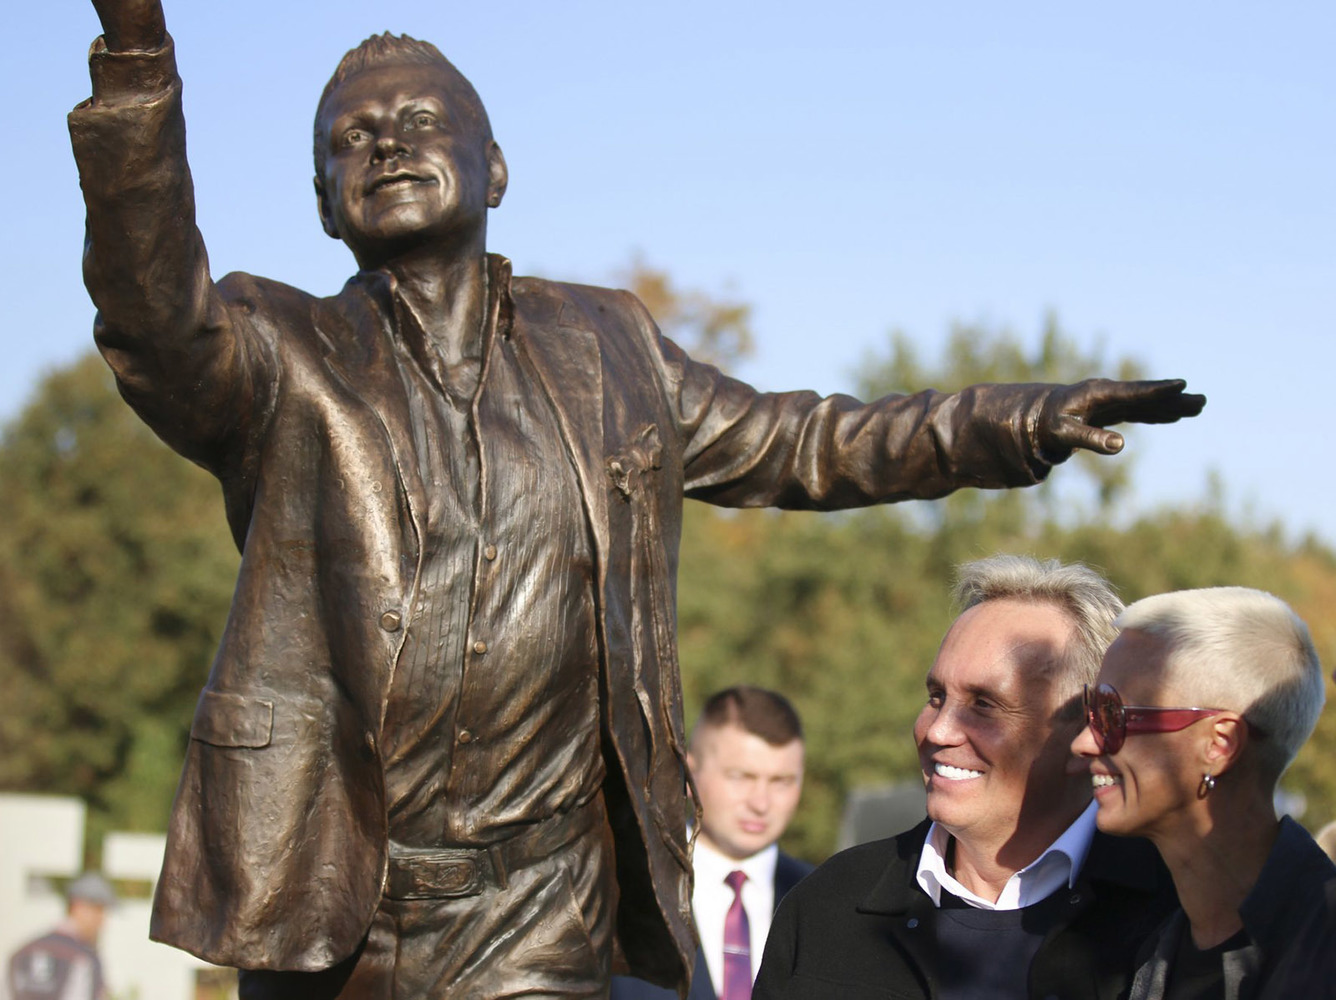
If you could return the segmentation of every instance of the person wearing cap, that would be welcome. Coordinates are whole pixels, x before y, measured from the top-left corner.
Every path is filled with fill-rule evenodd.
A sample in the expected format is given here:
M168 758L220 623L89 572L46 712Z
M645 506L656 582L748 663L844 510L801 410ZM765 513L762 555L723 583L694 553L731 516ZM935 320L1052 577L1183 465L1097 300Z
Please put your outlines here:
M10 958L6 978L7 1000L104 1000L107 992L96 947L107 910L117 905L116 895L107 880L96 872L86 872L71 882L66 890L67 915L49 932L22 946Z

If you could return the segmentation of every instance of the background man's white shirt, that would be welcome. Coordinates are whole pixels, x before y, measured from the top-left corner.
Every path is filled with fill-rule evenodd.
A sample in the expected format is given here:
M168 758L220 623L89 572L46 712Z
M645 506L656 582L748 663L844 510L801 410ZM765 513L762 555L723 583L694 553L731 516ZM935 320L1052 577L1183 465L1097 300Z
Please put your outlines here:
M726 915L734 899L733 890L724 882L730 871L741 870L748 876L742 890L742 898L749 922L753 980L756 975L774 911L774 882L779 848L774 844L743 860L731 859L708 846L699 838L695 845L693 858L694 874L693 909L702 949L711 979L717 994L722 985L724 925Z

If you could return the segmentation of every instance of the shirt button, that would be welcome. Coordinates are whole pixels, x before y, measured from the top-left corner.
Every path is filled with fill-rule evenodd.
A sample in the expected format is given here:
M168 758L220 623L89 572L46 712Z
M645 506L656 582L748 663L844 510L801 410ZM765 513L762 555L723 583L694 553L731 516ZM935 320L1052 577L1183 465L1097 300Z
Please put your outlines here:
M495 545L489 544L484 548L484 556L489 561L495 560L497 556L497 549Z
M488 647L486 642L482 640L478 640L473 645L473 651L477 654L483 654L487 652Z
M473 734L469 730L465 729L460 731L458 737L458 741L462 744L467 744L472 742L474 738Z
M400 628L402 621L400 613L394 610L390 610L383 613L380 618L380 625L382 629L388 632L392 632L396 631Z

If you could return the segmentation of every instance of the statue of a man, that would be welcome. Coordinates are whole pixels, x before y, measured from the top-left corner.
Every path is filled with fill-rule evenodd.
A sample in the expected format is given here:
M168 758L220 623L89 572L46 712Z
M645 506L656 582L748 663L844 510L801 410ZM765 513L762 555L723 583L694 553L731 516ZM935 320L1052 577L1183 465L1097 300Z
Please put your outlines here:
M613 968L683 989L694 957L681 697L675 639L675 581L683 497L725 505L828 509L1038 482L1076 447L1113 454L1123 440L1104 426L1123 420L1166 422L1197 413L1205 401L1177 381L974 387L952 396L930 391L863 404L846 396L759 392L683 355L629 293L512 276L508 260L485 252L486 215L506 193L507 167L474 88L434 47L405 37L375 36L345 56L321 98L315 118L316 197L326 232L348 244L360 269L337 296L324 299L245 273L212 280L194 216L178 75L159 0L94 0L105 33L91 51L93 96L69 116L88 214L85 280L99 311L95 338L128 401L173 448L218 475L242 561L232 610L194 720L154 910L153 936L242 971L243 997L602 997Z

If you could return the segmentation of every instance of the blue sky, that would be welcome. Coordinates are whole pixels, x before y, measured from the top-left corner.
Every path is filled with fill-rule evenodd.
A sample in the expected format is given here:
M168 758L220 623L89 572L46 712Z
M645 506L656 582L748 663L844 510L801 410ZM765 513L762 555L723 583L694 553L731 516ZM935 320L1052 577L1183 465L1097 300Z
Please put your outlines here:
M1122 460L1135 460L1136 508L1202 501L1210 473L1219 473L1234 512L1336 540L1336 481L1329 387L1336 364L1336 6L1328 3L921 4L848 2L512 2L506 5L419 0L168 4L183 77L198 213L216 275L243 269L330 294L353 270L350 254L320 232L311 195L310 120L319 91L342 52L370 33L388 29L434 40L478 86L510 165L510 190L491 222L489 242L522 272L607 284L637 251L683 283L753 302L758 354L736 372L764 388L848 389L859 362L898 326L931 356L953 320L983 321L1035 339L1048 309L1084 344L1138 358L1154 376L1181 376L1211 401L1197 421L1135 433ZM69 0L25 5L0 73L11 102L11 147L0 168L11 202L0 258L5 317L0 419L14 415L43 373L88 349L92 313L78 273L83 213L63 115L88 93L85 50L99 30L91 4Z

